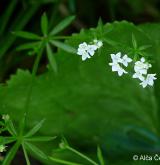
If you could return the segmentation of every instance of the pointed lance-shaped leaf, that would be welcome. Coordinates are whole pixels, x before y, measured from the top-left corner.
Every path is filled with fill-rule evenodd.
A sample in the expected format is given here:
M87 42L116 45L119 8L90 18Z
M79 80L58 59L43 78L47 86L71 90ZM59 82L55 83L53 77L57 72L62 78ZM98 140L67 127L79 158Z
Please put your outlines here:
M46 160L48 159L48 157L44 152L34 145L28 142L25 142L24 145L26 149L34 154L40 158Z
M42 38L36 34L30 32L22 31L15 31L11 33L13 33L13 34L19 37L27 39L35 40L39 40Z
M51 137L47 136L49 137L46 136L42 137L44 136L40 137L42 136L38 136L36 137L32 137L24 139L27 141L34 142L39 142L37 141L41 142L44 141L42 142L47 141L51 141L55 139L56 137L57 136Z
M38 49L41 44L41 42L39 41L37 42L31 42L23 44L17 47L16 50L18 51L30 49L34 49L35 51L36 47Z
M44 13L41 18L41 30L44 36L46 36L48 33L48 19L46 13Z
M54 40L50 41L53 45L67 52L75 54L76 53L76 49L73 47L62 42Z
M44 119L42 120L29 131L25 136L26 137L31 137L32 136L39 131L39 130L42 126L45 120Z
M54 55L54 53L53 53L51 48L49 44L47 44L46 49L49 62L50 65L52 69L56 74L57 72L57 65Z
M132 40L133 48L137 49L135 48L137 48L137 42L135 37L133 33L132 34Z
M99 146L97 148L97 156L100 163L100 165L105 165L103 157L102 152Z
M50 35L54 35L65 29L65 28L71 24L71 23L75 18L75 16L70 16L68 17L63 20L57 25L56 25L50 33Z

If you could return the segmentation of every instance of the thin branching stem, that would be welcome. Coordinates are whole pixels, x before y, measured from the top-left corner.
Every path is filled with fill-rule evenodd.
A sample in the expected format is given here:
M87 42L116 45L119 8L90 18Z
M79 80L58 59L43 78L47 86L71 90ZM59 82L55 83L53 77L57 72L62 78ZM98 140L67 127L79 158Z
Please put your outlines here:
M67 146L67 149L72 152L78 155L83 158L89 162L94 165L100 165L97 163L87 156L78 151L73 148L69 146Z

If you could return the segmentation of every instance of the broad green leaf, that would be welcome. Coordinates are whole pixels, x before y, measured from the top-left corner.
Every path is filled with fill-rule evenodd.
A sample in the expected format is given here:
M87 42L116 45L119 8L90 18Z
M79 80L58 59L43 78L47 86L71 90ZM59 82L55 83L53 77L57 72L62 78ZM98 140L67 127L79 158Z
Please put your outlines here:
M97 148L97 156L100 163L100 165L105 165L103 157L102 152L99 146Z
M65 28L71 24L71 23L75 18L75 16L70 16L68 17L63 20L57 25L56 25L50 33L50 35L54 35L60 32L65 29Z
M53 53L51 48L49 44L47 44L46 49L49 62L50 65L52 69L56 74L57 72L57 64L54 56L56 55Z
M39 123L35 125L25 136L26 137L30 137L37 133L42 126L45 120L44 119L42 120L39 122L37 122Z
M16 154L19 147L20 147L20 143L18 140L12 147L9 151L5 157L5 158L2 163L2 165L10 165L11 163L11 162Z
M15 31L12 33L18 37L24 38L27 39L35 40L39 40L42 38L36 34L30 32L22 31Z
M53 40L51 41L50 41L53 45L67 52L75 54L76 53L76 49L75 48L71 46L66 44L66 43L61 42L59 41Z
M41 30L44 36L46 36L48 33L48 19L46 13L44 13L41 18Z
M37 137L25 138L26 141L35 142L39 142L37 141L41 142L46 141L51 141L55 139L57 137L46 137L48 136L44 137L38 136L40 137Z

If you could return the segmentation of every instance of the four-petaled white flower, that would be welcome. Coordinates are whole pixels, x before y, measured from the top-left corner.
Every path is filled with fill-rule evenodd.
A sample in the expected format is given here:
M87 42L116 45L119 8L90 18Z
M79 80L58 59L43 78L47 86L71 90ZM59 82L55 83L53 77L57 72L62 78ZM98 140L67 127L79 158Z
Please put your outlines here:
M135 73L133 74L133 78L137 78L141 80L140 86L141 85L142 85L144 89L147 85L153 86L154 82L155 78L156 79L155 75L157 74L147 74L149 68L153 66L147 62L146 61L144 57L142 57L139 62L138 60L135 64L134 69Z
M145 79L143 75L139 72L135 72L132 77L135 78L137 78L141 80L142 81Z
M126 55L125 54L122 58L121 56L121 52L119 52L115 54L111 54L112 63L109 63L110 66L112 66L112 71L117 71L119 76L122 76L124 74L129 73L123 69L121 65L123 65L127 67L128 66L128 62L129 63L133 60L130 58Z
M84 42L80 44L78 49L81 50L87 50L88 46L86 42Z
M111 54L111 58L113 62L114 63L118 63L122 61L121 56L121 52L116 53L118 54Z
M125 66L127 67L128 65L128 63L132 62L132 59L130 58L126 55L124 55L121 60L121 63Z
M147 77L139 84L143 86L144 89L147 85L153 86L154 82L154 80L158 79L154 76L156 76L156 74L147 74Z
M95 51L96 49L97 51L97 46L93 45L88 45L87 51L92 57L94 55Z
M147 70L151 67L151 64L147 64L149 63L145 62L145 59L146 58L142 57L139 62L138 60L135 64L134 68L135 72L140 72L142 74L147 74Z
M88 44L85 42L84 42L80 44L79 45L78 49L77 50L77 54L82 56L82 59L83 61L87 59L88 58L89 58L94 55L96 50L100 48L103 44L102 41L97 40L93 43L95 44Z
M117 71L119 76L123 76L121 75L128 73L117 63L112 62L114 63L109 63L110 66L112 66L112 71L115 72Z

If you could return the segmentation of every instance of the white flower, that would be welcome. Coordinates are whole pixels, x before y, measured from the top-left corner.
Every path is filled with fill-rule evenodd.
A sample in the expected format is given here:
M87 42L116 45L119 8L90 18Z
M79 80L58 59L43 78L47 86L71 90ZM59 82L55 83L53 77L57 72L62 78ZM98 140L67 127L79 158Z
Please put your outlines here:
M77 52L77 54L82 56L82 59L83 61L87 59L88 58L90 58L90 56L88 52L87 53L88 46L85 41L84 43L83 41L83 43L79 45Z
M121 56L121 52L116 53L118 54L111 54L111 58L113 63L118 63L122 61Z
M95 53L95 50L97 50L97 46L93 45L88 45L86 52L87 51L92 57Z
M142 74L147 74L147 70L151 67L151 64L150 64L146 62L145 63L145 59L146 58L142 57L139 62L138 60L135 64L134 68L135 72L140 72Z
M154 76L156 76L156 74L147 74L146 80L145 78L143 81L139 84L143 86L144 89L147 85L153 86L154 82L154 80L158 79Z
M144 76L139 72L135 72L132 77L135 78L137 78L141 80L142 82L144 80Z
M93 40L95 47L96 45L98 49L103 46L103 42L99 40L95 39Z
M132 62L132 59L130 58L126 55L124 55L121 60L121 63L125 66L127 67L128 65L128 63Z
M6 146L2 145L0 145L0 152L4 152L6 148Z
M117 71L119 76L123 76L121 75L128 73L117 63L109 63L110 66L112 66L112 70L113 72Z
M11 118L10 117L8 114L4 115L6 114L2 115L2 119L6 121L7 121Z
M79 49L83 50L87 50L88 46L89 45L85 42L84 42L80 44L79 45Z
M83 61L87 59L88 58L92 58L90 57L94 55L96 50L100 47L102 43L101 42L97 40L96 46L95 44L90 44L90 45L85 42L84 42L80 44L79 45L78 49L77 50L77 54L82 56L82 59Z

